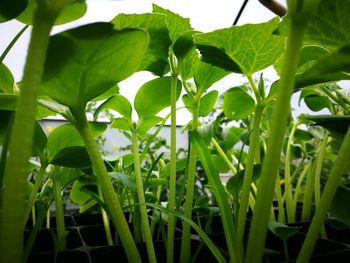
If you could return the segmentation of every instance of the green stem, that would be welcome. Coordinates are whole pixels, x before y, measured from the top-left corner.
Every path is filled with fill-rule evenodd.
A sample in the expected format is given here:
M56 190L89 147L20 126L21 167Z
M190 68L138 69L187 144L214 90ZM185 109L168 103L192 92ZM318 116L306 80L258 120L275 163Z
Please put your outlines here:
M340 182L343 173L347 165L350 158L350 125L337 156L322 194L319 206L315 213L310 226L306 237L303 244L299 255L297 261L299 263L308 262L311 255L314 247L316 243L318 235L322 227L328 211Z
M108 245L111 246L113 245L113 240L110 227L108 214L107 213L102 207L100 207L103 223L106 236L107 242ZM97 183L98 195L101 201L104 202L103 194L101 186L99 183Z
M233 174L235 174L237 173L237 169L233 166L232 162L229 160L227 156L218 143L215 139L216 138L212 138L211 142L213 143L214 147L218 153L225 162L228 167L229 167Z
M176 111L177 89L177 83L178 75L175 64L174 57L170 56L170 66L172 71L171 78L171 120L170 143L170 167L169 190L168 207L171 212L175 212L176 206ZM168 218L168 224L167 247L167 262L170 263L174 262L174 243L175 231L176 219L174 215L170 214Z
M268 146L266 155L263 163L261 176L259 180L257 199L248 241L247 253L246 254L248 263L255 262L261 262L269 217L269 212L274 193L274 187L279 167L280 154L282 148L285 131L290 110L290 100L294 86L294 76L296 71L305 27L293 27L289 32L286 50L285 59L274 109L271 127L271 135L268 140Z
M34 186L26 203L25 208L24 219L23 224L24 226L26 222L31 210L34 206L35 202L35 198L37 195L39 190L42 185L43 178L46 170L47 166L46 164L42 164L40 168L40 170L36 177L36 179L34 185Z
M312 201L313 199L314 189L315 175L313 167L314 169L315 163L311 158L310 163L310 167L313 169L308 169L308 175L306 178L303 201L302 213L301 217L302 221L305 221L310 219L311 217Z
M250 136L250 140L248 153L245 168L242 187L240 197L240 204L238 214L237 228L238 242L241 243L243 242L243 238L246 220L246 218L249 202L249 195L253 178L253 173L256 153L259 149L260 127L261 119L264 108L258 104L256 107L253 122L253 129Z
M58 243L57 252L60 251L64 250L66 247L66 235L64 217L64 209L62 199L61 190L57 181L55 177L60 175L59 174L59 169L61 168L56 167L52 167L53 171L52 172L52 177L53 185L52 187L53 195L55 203L55 208L56 226Z
M19 39L29 26L30 25L25 25L16 35L9 44L4 51L0 57L0 63L2 63L5 58L17 41Z
M109 209L109 212L111 215L112 220L117 230L126 253L129 262L141 262L141 259L135 243L130 231L121 206L118 195L116 193L110 178L108 175L106 168L94 138L90 129L86 118L85 113L81 113L80 116L75 116L78 121L76 123L76 127L82 138L84 142L90 158L93 168L103 192L106 204Z
M285 199L287 214L287 222L292 224L295 220L295 211L293 211L293 200L291 172L290 164L291 162L291 149L292 143L294 136L298 123L296 120L293 125L291 130L287 144L285 158L285 174L284 178L285 188Z
M26 173L28 162L31 152L34 129L34 122L36 111L36 101L39 90L50 32L56 18L67 3L65 0L51 2L48 6L43 8L41 5L35 10L33 18L33 27L24 72L21 91L17 101L16 112L9 145L4 176L4 183L5 187L1 197L2 201L2 210L0 222L0 253L3 262L10 262L17 263L21 261L23 248L23 225L25 194Z
M149 262L154 263L152 262L157 262L156 256L152 239L148 217L147 210L145 203L144 187L143 186L141 170L141 165L139 156L138 145L137 134L135 130L132 133L132 146L133 152L134 168L134 172L138 197L138 200L140 204L140 209L142 229L143 236L145 240L148 254Z
M275 187L276 196L278 204L278 222L283 223L284 225L285 221L285 214L284 203L284 199L282 193L280 181L279 175L278 177L277 175Z
M190 147L187 176L185 201L184 216L188 218L192 218L193 201L195 182L196 173L197 153L195 148L191 143ZM181 248L180 262L190 262L191 256L190 233L190 224L185 221L183 223ZM199 99L195 99L193 106L192 121L192 131L196 131L198 126L199 110Z
M333 94L325 87L322 84L320 87L321 90L335 102L343 108L348 115L349 113L349 108L347 104L345 103L344 102L344 101Z

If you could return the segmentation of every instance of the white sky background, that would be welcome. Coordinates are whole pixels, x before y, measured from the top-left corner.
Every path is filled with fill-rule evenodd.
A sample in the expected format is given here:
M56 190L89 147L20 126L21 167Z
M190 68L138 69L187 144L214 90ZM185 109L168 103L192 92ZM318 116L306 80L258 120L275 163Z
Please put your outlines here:
M120 13L143 13L152 11L152 3L154 3L190 19L193 28L203 32L209 32L216 29L230 27L234 20L244 0L152 0L127 0L123 1L103 0L88 0L88 10L84 17L71 23L54 28L53 33L88 23L99 21L109 21ZM20 39L3 62L9 67L17 81L21 80L27 47L29 40L30 31L28 30ZM249 23L258 23L267 21L276 16L259 3L258 0L250 0L247 5L239 21L238 25ZM141 72L135 74L128 79L120 83L120 93L132 101L139 87L146 81L154 77L150 74L145 72ZM0 24L0 53L5 49L8 44L16 34L24 25L16 21L9 22ZM231 74L215 85L215 88L221 92L231 87L241 84L247 80L239 74ZM181 109L178 113L178 124L183 125L187 123L190 119L190 114ZM272 68L264 71L264 77L272 81L276 79L277 77ZM293 108L298 108L295 102L293 102ZM285 5L285 0L281 0L279 1ZM260 73L254 75L257 79ZM169 111L166 109L163 116ZM179 106L182 102L179 99ZM301 110L296 110L297 114Z

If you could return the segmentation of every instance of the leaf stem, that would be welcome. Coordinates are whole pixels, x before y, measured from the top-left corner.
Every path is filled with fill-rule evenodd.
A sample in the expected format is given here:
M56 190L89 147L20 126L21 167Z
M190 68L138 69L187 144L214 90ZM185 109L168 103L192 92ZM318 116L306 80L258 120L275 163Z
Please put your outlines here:
M315 213L310 226L306 237L302 246L301 250L297 259L297 263L309 262L309 259L311 255L319 233L326 217L327 213L340 182L343 173L350 158L350 125L349 127L338 154L322 194L319 206Z
M141 259L135 243L129 228L120 203L119 198L115 191L112 183L108 174L97 145L88 124L85 113L83 112L76 116L75 114L75 120L80 120L75 123L77 129L81 136L84 142L93 166L94 171L101 186L104 195L105 201L111 215L112 220L117 230L126 253L129 262L141 262Z
M11 41L4 51L0 57L0 63L2 63L5 58L12 48L16 43L21 36L27 29L29 26L30 25L25 25L16 35Z
M290 110L290 100L294 86L294 77L297 67L305 26L291 28L287 40L287 44L284 64L274 109L271 127L271 135L268 140L268 146L266 155L263 162L262 171L258 186L258 190L255 209L249 236L246 257L248 263L255 262L261 262L268 223L270 215L269 212L274 193L274 187L279 167L279 161L281 152L285 131Z
M17 101L16 111L8 151L4 175L4 190L1 197L2 201L2 209L0 223L0 254L3 262L9 262L18 263L22 260L23 244L23 225L25 196L26 172L28 162L31 152L34 129L34 122L36 111L36 101L39 90L50 32L56 18L68 2L65 0L55 1L44 8L40 3L34 13L33 22L33 27L25 65L21 91Z
M138 146L137 134L135 130L132 133L132 145L134 164L134 172L137 192L140 211L141 219L142 231L146 244L148 254L149 262L153 263L157 261L151 234L150 228L145 201L144 189L142 180L141 167L140 159L139 155Z
M175 61L175 55L170 55L169 63L171 70L171 120L170 143L170 167L169 190L168 207L170 211L175 212L176 206L176 111L177 89L177 84L178 74ZM176 219L174 215L169 215L168 220L167 250L167 263L171 263L174 262L174 241L175 231Z
M218 143L215 139L216 138L212 138L211 142L213 143L214 147L218 153L223 159L228 167L229 167L233 174L235 174L237 173L237 169L233 166L232 162L229 160L227 156Z

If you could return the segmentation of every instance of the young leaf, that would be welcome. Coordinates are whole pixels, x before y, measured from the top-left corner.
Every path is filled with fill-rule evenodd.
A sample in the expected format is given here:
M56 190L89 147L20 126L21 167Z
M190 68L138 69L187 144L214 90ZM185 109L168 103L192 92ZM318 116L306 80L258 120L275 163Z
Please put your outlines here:
M200 100L199 111L199 116L204 117L208 115L213 109L217 100L218 96L218 91L214 90L213 90L204 95Z
M139 119L144 120L154 116L166 107L170 106L171 82L171 77L160 77L162 78L157 78L146 83L139 89L135 97L134 104L137 114L138 112ZM179 80L177 83L177 99L180 95L182 86Z
M168 62L167 58L168 58L169 47L171 43L167 26L165 22L165 15L161 14L152 14L147 13L143 14L120 14L111 21L118 30L128 27L139 28L144 28L149 34L150 38L150 42L145 55L138 70L147 70L159 76L162 76L169 71Z
M137 130L138 134L141 138L142 139L144 139L145 136L148 131L158 123L164 120L163 118L156 116L152 116L154 117L150 117L147 119L140 119L140 120L137 126Z
M120 81L126 78L136 71L138 68L148 45L148 35L145 31L138 29L128 29L120 31L114 30L112 24L108 23L94 23L66 31L52 37L49 45L43 78L42 89L45 93L58 102L71 108L77 108L82 109L88 101L102 94Z
M212 123L207 123L202 125L197 128L198 135L200 135L201 139L207 144L205 145L209 145L212 139L214 131L213 132L213 127Z
M19 14L23 12L23 10L27 7L28 1L29 0L2 0L0 3L0 23L5 22L12 19L17 17Z
M54 165L72 168L87 168L91 167L91 162L87 151L85 147L79 146L72 146L64 148L58 152L51 158L49 162Z
M70 124L64 124L54 129L48 137L47 148L49 155L49 156L53 156L61 150L67 147L74 146L84 146L84 144L79 134L75 128Z
M123 117L119 118L114 118L110 126L112 128L113 128L121 130L127 130L127 131L131 129L130 120L127 119Z
M300 227L290 227L285 225L278 222L270 222L268 227L270 231L278 237L285 241L296 233L302 228Z
M119 113L128 120L131 120L132 111L132 107L128 100L123 96L121 95L116 95L108 99L95 110L94 116L97 117L99 112L103 110L110 110L110 109L114 110Z
M243 129L238 127L233 126L231 127L220 127L220 129L216 130L215 133L219 140L219 144L220 146L223 150L227 150L232 149L234 145L238 143L241 139L241 134L242 136Z
M303 89L300 95L300 100L303 99L308 108L316 112L321 110L325 108L327 108L329 109L331 105L331 103L328 97L324 96L323 96L316 90L311 88L311 89L306 88L304 89Z
M88 195L84 190L83 192L82 188L87 186L90 187L92 186L95 187L96 183L92 176L88 177L81 177L76 180L73 185L70 194L70 198L72 202L79 205L83 205L91 199L90 195Z
M314 122L314 125L318 125L323 127L330 131L331 133L337 137L338 137L342 138L346 133L350 124L350 116L345 116L325 115L320 115L316 116L305 116L304 118L313 122Z
M55 25L57 25L67 23L75 20L83 16L86 12L87 8L87 4L83 1L71 1L71 4L67 5L63 10L57 19L56 18ZM19 21L23 23L31 25L32 24L33 16L34 9L36 8L36 0L27 0L28 4L24 11L16 18ZM15 3L11 3L12 6Z
M284 50L284 38L273 34L273 31L277 28L279 21L277 17L268 22L259 24L250 24L217 30L212 32L199 34L194 34L194 41L201 53L203 61L230 71L250 75L255 72L266 68L274 63L282 54Z
M199 61L196 65L195 67L194 78L195 83L198 90L204 91L211 87L214 83L218 81L230 73L226 71L225 70L201 61Z
M64 117L72 123L74 123L74 118L69 108L66 106L46 98L40 98L42 99L38 99L38 101L39 105L40 105L51 111L55 113L57 113Z
M7 68L5 64L1 63L0 64L0 92L3 93L13 93L14 78L13 77L11 71Z
M237 120L245 118L251 113L253 112L255 107L255 103L252 97L248 94L241 88L237 87L235 87L227 91L224 97L224 112L227 118L234 120Z

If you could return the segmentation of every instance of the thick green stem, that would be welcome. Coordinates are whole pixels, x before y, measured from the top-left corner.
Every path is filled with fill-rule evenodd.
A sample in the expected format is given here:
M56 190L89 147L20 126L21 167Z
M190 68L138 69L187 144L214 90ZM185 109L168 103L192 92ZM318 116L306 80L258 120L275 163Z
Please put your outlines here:
M197 153L195 148L191 143L188 163L188 167L186 187L185 205L184 212L184 216L188 218L192 218L193 201L195 182L196 173ZM190 234L190 224L184 220L183 225L182 236L181 249L180 262L190 262L191 255ZM192 131L196 131L198 126L199 110L199 99L195 99L193 106L192 121Z
M172 70L171 79L171 120L170 143L170 168L169 189L168 208L171 212L175 212L176 206L176 111L177 89L177 81L178 75L176 71L176 66L174 61L172 57L170 57L170 66ZM168 216L168 224L167 247L167 262L172 263L174 260L174 242L176 219L172 214Z
M249 203L249 195L251 187L253 176L253 172L255 160L256 153L259 149L260 128L260 124L263 111L264 108L259 104L256 106L255 113L253 123L253 129L250 136L250 140L248 153L245 168L242 187L240 197L240 203L238 215L237 228L238 242L242 244L244 232L247 212Z
M84 113L79 116L75 116L77 120L76 127L80 134L84 142L90 158L93 168L98 180L99 184L101 185L105 200L107 206L111 215L112 220L117 230L126 253L129 262L141 262L140 256L133 238L122 210L118 195L116 193L103 161L97 145L89 127L86 117Z
M268 146L266 155L263 162L261 177L259 180L256 204L249 236L246 257L248 263L255 262L261 262L269 217L269 212L274 193L274 187L279 168L279 162L285 131L290 110L290 100L294 86L294 76L296 71L305 28L304 26L292 28L289 33L286 50L285 59L274 109L271 127L271 135L268 140Z
M287 214L287 222L292 224L295 220L295 211L293 211L293 200L291 172L290 168L291 158L291 149L292 143L294 136L298 123L296 122L295 122L292 127L287 144L286 150L285 161L285 172L284 176L285 190L285 199Z
M313 218L311 224L297 260L298 263L309 262L310 257L317 240L318 235L323 225L325 219L327 215L327 212L332 202L334 196L338 187L343 173L347 165L350 158L350 125L347 132L340 149L336 160L333 166L329 177L323 191L318 209L317 209Z
M16 112L9 145L4 176L4 190L1 197L2 201L2 210L0 222L0 253L2 262L10 262L17 263L21 261L23 248L23 224L25 195L26 173L28 162L31 152L34 129L34 122L36 111L36 101L39 90L50 32L56 18L67 2L66 0L61 0L50 4L46 7L39 6L34 13L33 22L33 27L24 72L21 91L17 101Z
M66 247L66 234L64 218L64 209L62 199L61 190L59 185L55 177L60 175L59 174L59 169L61 168L56 167L52 167L53 185L52 187L53 195L55 203L55 214L57 235L58 243L57 252L60 251L64 250Z
M132 146L133 152L134 168L134 172L136 184L138 199L140 206L141 221L142 229L143 236L145 240L148 254L149 262L154 263L152 262L157 262L156 256L152 239L152 235L150 229L147 211L145 203L144 187L143 186L141 170L141 165L139 156L138 145L137 135L136 131L132 131Z

